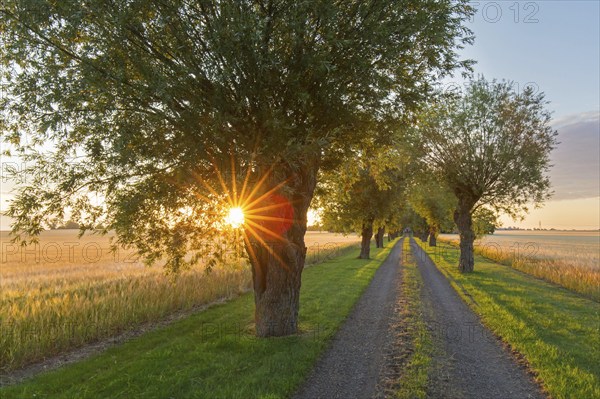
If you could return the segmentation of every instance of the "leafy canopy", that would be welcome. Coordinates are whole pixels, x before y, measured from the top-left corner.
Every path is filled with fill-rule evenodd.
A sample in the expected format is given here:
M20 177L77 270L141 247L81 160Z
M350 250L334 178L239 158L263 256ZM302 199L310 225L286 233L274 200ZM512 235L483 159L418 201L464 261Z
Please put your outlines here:
M529 88L518 94L510 82L487 81L481 77L469 83L463 95L439 98L424 114L418 129L423 136L425 161L450 188L459 200L463 201L474 210L485 205L492 211L502 211L514 217L527 209L527 203L539 204L550 196L550 183L546 172L550 169L549 154L556 144L556 132L550 127L550 113L545 109L546 103L543 94L536 94Z
M348 155L348 151L373 124L405 117L429 94L433 80L469 63L457 60L456 49L473 39L462 23L473 13L466 0L333 1L247 0L236 1L138 0L108 2L98 1L4 0L0 9L2 97L0 101L0 133L27 164L27 182L18 192L7 214L15 220L12 231L34 236L53 218L64 218L65 208L83 228L100 224L117 232L119 244L136 246L149 264L167 255L167 266L176 269L200 259L186 259L184 254L201 246L219 233L227 202L241 195L251 196L258 182L278 186L289 195L312 196L312 191L293 184L299 170L315 176L319 168L334 168Z
M496 228L500 226L497 216L494 212L486 208L480 207L473 215L473 230L476 236L476 237L480 238L488 234L492 234L495 232Z
M429 173L429 169L423 168L420 173L415 174L409 188L408 201L410 205L417 214L424 218L428 225L437 231L442 230L451 230L453 227L452 216L453 212L456 207L456 198L451 190L446 186L445 182L437 179Z
M337 170L322 175L318 186L315 207L319 209L323 225L327 230L346 233L356 232L360 233L364 225L398 227L394 222L405 199L404 193L411 156L402 146L395 144L388 146L377 146L373 145L356 151L355 156L349 159Z

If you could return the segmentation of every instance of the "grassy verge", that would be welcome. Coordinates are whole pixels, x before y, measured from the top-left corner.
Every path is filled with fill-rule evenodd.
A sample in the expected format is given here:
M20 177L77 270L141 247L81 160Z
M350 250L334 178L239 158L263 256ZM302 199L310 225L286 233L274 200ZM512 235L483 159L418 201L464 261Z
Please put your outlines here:
M149 333L78 364L41 375L25 383L0 389L0 397L22 398L95 398L99 397L122 398L197 398L201 397L220 398L279 398L289 396L305 378L317 358L368 284L379 266L388 254L393 243L388 243L385 249L372 249L373 261L356 260L358 251L352 251L341 257L307 269L303 274L300 319L301 334L292 337L257 339L252 335L253 297L251 293L243 295L225 304L216 306L159 330Z
M481 318L488 327L514 350L523 355L550 395L555 399L570 398L600 398L600 341L599 326L600 304L580 296L568 290L535 278L477 255L474 273L460 274L457 269L459 250L445 243L439 243L438 247L431 247L416 240L421 247L428 253L442 272L449 277L457 291Z
M480 255L493 261L506 265L523 272L570 289L596 301L600 303L600 268L597 264L593 265L589 261L584 263L576 263L566 262L562 259L554 259L550 257L537 257L529 254L537 248L534 243L523 244L523 249L519 251L503 248L495 243L486 243L482 245L475 245L475 252ZM458 246L458 240L440 240Z
M411 252L409 239L405 239L403 246L403 257L402 266L403 270L402 291L405 303L402 312L402 317L407 329L407 343L409 354L402 372L396 395L397 399L404 399L427 398L428 375L431 369L433 346L431 338L423 317L423 311L420 293L423 285L420 273Z

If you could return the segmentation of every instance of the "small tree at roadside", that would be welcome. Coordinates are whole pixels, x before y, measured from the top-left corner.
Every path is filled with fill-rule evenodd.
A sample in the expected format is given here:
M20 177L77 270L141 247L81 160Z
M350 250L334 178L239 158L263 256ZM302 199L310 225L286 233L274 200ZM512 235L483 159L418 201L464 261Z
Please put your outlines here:
M491 210L483 207L479 207L473 214L473 230L477 238L482 237L485 235L493 234L498 226L500 225L497 215Z
M427 163L454 193L458 201L453 217L460 233L460 255L459 268L461 272L472 272L474 267L473 245L475 237L473 226L473 213L484 206L496 212L502 212L517 217L528 210L528 204L539 205L550 196L550 184L547 172L550 167L549 153L557 144L556 133L550 126L550 113L545 109L546 103L543 94L536 94L531 88L527 88L521 93L516 92L513 85L508 82L487 81L482 77L468 84L464 94L459 96L439 98L423 116L418 129L424 138L424 155Z

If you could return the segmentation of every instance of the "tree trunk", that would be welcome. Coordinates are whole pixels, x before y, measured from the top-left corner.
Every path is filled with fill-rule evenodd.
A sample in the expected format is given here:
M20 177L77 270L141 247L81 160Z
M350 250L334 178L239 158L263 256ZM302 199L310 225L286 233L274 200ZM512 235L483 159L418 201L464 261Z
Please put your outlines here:
M361 251L358 259L370 259L370 242L373 235L373 219L369 219L364 221L362 226L361 237Z
M427 242L428 234L428 228L427 226L424 230L419 233L419 237L422 242Z
M379 227L378 229L375 237L376 241L376 247L378 248L382 248L384 247L384 243L385 227Z
M471 211L475 203L475 202L459 198L459 202L457 208L454 213L454 220L459 230L460 242L460 250L459 271L463 273L468 273L474 271L474 246L475 234L472 227L472 218Z
M293 189L294 194L287 196L275 189L262 188L257 197L265 196L256 207L257 211L246 215L245 228L246 247L252 268L255 308L255 333L259 337L283 336L297 333L298 324L299 298L301 279L306 253L304 238L307 221L307 211L314 192L318 167L318 163L314 162L305 168L298 168L299 172L289 172L287 186ZM271 181L269 187L276 187Z
M437 247L437 230L435 226L431 226L430 228L429 235L429 246L435 247L436 245Z

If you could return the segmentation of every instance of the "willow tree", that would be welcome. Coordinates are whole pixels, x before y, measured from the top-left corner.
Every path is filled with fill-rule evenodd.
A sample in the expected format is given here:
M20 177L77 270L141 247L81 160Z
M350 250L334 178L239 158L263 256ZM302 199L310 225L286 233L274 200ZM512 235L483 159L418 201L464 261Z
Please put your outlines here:
M323 205L320 210L323 225L326 230L347 234L352 233L358 233L361 238L361 249L359 259L370 259L370 243L375 234L377 247L383 247L383 233L389 219L395 217L395 213L401 208L402 198L402 179L392 186L384 187L379 186L367 169L363 169L353 183L347 184L339 180L330 180L326 183L327 187L324 191L319 193L321 197L319 203Z
M429 235L429 246L437 246L437 236L442 228L451 229L453 224L452 219L452 215L453 211L456 207L456 198L451 190L446 186L444 182L432 178L431 175L424 175L412 182L408 196L408 202L417 214L424 218L430 230L425 233Z
M544 108L547 104L542 93L537 94L528 88L519 94L509 82L487 81L482 77L468 84L464 93L458 96L444 98L435 104L424 115L419 127L425 143L425 159L454 193L458 201L453 217L460 233L460 255L459 268L461 272L471 272L474 267L473 245L475 237L473 229L473 213L482 207L494 212L503 212L516 218L528 209L528 204L539 205L550 196L550 184L547 172L550 167L549 154L556 144L556 132L550 126L550 113Z
M347 147L362 137L374 121L400 118L416 106L429 92L431 81L467 64L457 59L456 49L473 38L462 25L472 12L466 0L334 1L249 0L231 1L143 0L91 1L4 0L0 9L2 96L1 134L29 161L27 184L19 190L8 214L14 218L13 232L36 235L48 219L62 216L66 207L76 219L104 218L103 226L116 232L119 245L134 245L149 264L163 258L173 271L200 260L201 256L187 255L203 245L203 239L218 230L223 211L216 204L225 200L246 206L246 247L252 264L256 311L256 331L259 336L278 336L297 332L300 279L305 257L306 215L320 168L334 168L345 156ZM92 220L79 220L84 227Z

